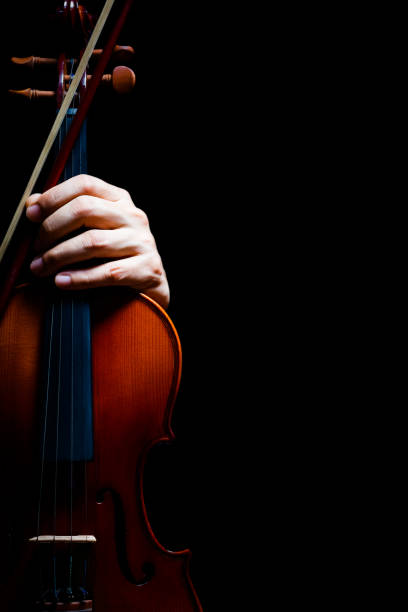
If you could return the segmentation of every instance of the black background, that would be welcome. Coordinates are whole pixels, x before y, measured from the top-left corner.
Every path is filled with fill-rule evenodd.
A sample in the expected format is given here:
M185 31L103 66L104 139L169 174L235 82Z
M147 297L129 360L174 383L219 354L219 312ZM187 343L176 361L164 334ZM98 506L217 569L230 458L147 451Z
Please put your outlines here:
M349 608L355 587L360 587L359 602L378 589L369 582L366 558L374 548L369 530L373 510L362 502L370 475L363 444L372 412L366 394L377 387L364 370L372 304L360 303L371 249L361 259L356 244L367 228L357 219L365 185L356 190L352 184L361 167L361 143L355 144L364 105L356 112L359 72L351 86L348 80L354 64L345 57L345 41L337 6L322 29L320 7L274 7L272 18L259 8L211 2L205 4L136 2L118 43L135 47L136 90L126 97L98 92L89 115L89 173L128 189L137 204L147 212L169 279L171 294L169 313L179 333L183 350L183 375L172 421L176 442L154 450L146 468L146 498L151 524L161 543L171 549L192 549L191 576L205 610L296 609L310 602L317 609L333 609L341 601ZM9 98L8 88L52 88L51 83L41 83L40 71L31 76L10 68L9 56L48 55L55 42L46 17L54 2L19 3L2 6L2 219L6 219L19 200L54 116L53 107ZM96 0L87 5L99 8L102 3Z
M171 291L170 315L180 335L183 352L183 376L171 423L177 440L171 445L153 449L145 474L146 501L151 524L161 544L173 550L188 548L192 550L191 577L205 611L230 608L233 591L240 601L250 577L259 570L259 562L243 551L252 550L259 532L269 531L269 523L261 523L262 502L254 501L253 492L259 485L253 470L261 470L256 458L257 444L253 421L263 429L270 402L257 391L261 362L252 321L262 313L263 305L253 307L251 290L266 296L267 286L254 286L252 250L258 232L248 195L247 160L253 153L246 145L248 124L245 112L248 84L244 58L245 36L234 50L230 33L235 29L234 14L225 7L222 12L216 3L197 6L185 3L136 3L117 43L133 46L136 52L132 67L138 76L135 90L125 98L106 91L97 94L88 117L88 173L127 189L147 215L166 269ZM4 229L18 202L55 115L52 103L30 102L10 96L6 90L27 88L50 89L56 87L41 69L32 72L10 66L9 56L52 55L56 31L48 19L55 2L9 4L2 14L2 148L3 152L2 219ZM276 486L276 482L263 482L256 498ZM256 524L248 520L248 508L255 506ZM88 3L88 8L101 8L101 1Z

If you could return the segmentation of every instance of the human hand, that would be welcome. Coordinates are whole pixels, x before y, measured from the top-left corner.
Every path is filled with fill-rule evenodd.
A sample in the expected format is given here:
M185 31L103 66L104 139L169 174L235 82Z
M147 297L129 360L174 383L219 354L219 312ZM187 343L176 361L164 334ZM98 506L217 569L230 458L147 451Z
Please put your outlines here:
M62 289L84 289L106 286L126 285L144 293L166 308L169 302L169 287L160 256L145 213L134 205L128 192L90 175L77 175L41 194L32 194L26 202L26 215L31 221L41 223L34 247L37 254L30 267L33 274L41 277L55 275L55 284ZM102 257L105 262L78 269L71 265ZM83 229L83 233L69 237L73 231Z

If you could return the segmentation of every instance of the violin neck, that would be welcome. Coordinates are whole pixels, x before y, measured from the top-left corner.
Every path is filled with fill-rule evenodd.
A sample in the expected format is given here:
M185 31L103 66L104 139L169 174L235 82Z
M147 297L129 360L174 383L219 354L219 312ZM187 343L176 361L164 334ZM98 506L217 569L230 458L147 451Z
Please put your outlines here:
M54 289L46 314L44 344L44 365L43 404L44 428L55 432L55 436L49 438L43 453L48 461L90 461L93 457L92 394L91 375L91 353L90 308L85 296L77 292L66 292ZM67 162L61 181L87 171L86 126L85 121L81 128L80 134ZM57 148L62 143L74 117L75 111L68 111L56 143Z
M65 166L60 182L61 182L79 174L87 173L87 128L86 119L84 119L79 135L73 147L68 160ZM72 122L76 113L76 109L69 109L61 127L55 144L56 154L60 150Z

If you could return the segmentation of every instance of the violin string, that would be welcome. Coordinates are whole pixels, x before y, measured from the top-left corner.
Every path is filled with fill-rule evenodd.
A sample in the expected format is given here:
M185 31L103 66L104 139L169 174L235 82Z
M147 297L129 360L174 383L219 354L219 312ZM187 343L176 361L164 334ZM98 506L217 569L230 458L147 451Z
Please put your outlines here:
M61 347L62 325L62 301L60 305L59 341L58 348L58 380L57 403L56 428L55 447L55 463L54 486L54 505L53 509L54 513L54 520L53 531L54 539L52 553L52 585L50 585L55 598L57 597L57 588L56 549L55 545L56 533L56 511L57 489L57 480L58 450L59 428L59 405L60 383L61 359ZM58 132L58 150L60 149L62 140L62 126ZM56 299L53 299L53 312L56 307ZM54 326L54 319L51 324Z
M57 515L57 492L58 470L58 458L59 436L59 425L60 403L60 392L61 370L61 359L62 337L62 321L63 317L62 308L62 300L60 300L60 313L59 332L58 355L58 375L57 398L56 430L55 457L54 488L54 499L53 503L54 507L53 512L53 531L52 564L52 588L54 597L57 598L57 574L56 547Z
M74 365L74 300L72 296L71 301L71 434L70 470L70 524L71 546L71 553L72 551L72 540L73 530L72 532L73 519L72 515L73 511L73 443L74 421L74 377L73 373ZM73 153L75 149L73 149L70 158L70 176L72 177L74 173L73 162ZM74 59L71 59L70 76L70 80L72 82L74 65ZM71 105L74 106L74 98Z
M86 122L84 122L78 137L79 141L79 145L76 150L77 150L79 158L75 169L81 173L86 173L87 171L86 139ZM85 524L87 527L88 517L88 498L87 475L87 462L85 458L82 458L83 488L84 486L82 499L83 501L82 514L82 518L85 519ZM78 93L78 99L81 95L81 89Z
M47 377L46 393L44 411L44 424L42 444L41 455L40 482L37 516L37 544L39 540L42 494L44 479L45 455L45 450L48 422L49 398L51 374L51 367L52 349L54 332L55 316L55 303L53 300L51 308L51 313L50 332L48 352ZM58 150L61 145L61 130L59 130L58 137Z
M61 379L61 368L62 346L62 332L63 310L63 302L60 298L60 315L59 338L58 380L57 403L56 428L55 462L54 489L54 544L55 544L57 525L56 526L57 516L57 493L58 471L58 460L59 438L59 427L60 405Z
M40 519L42 494L44 475L45 453L45 448L47 429L48 410L49 402L50 377L51 367L52 346L54 322L54 304L53 302L51 312L50 335L49 346L48 365L47 378L46 393L44 411L44 424L41 456L40 482L37 517L37 544L39 540L40 530Z
M72 580L73 558L73 475L74 439L74 358L74 298L72 295L71 300L71 421L70 444L70 535L71 539L70 546L69 564L68 571L68 587L71 594L72 594ZM70 156L70 177L74 176L74 156L75 146ZM74 59L71 59L70 74L70 82L72 82L74 69ZM72 109L74 106L74 97L71 104Z
M69 577L69 588L72 589L72 560L73 546L72 548L73 536L73 456L74 424L74 377L73 373L74 369L74 299L71 297L71 440L70 438L71 446L70 477L70 533L71 539L70 550Z

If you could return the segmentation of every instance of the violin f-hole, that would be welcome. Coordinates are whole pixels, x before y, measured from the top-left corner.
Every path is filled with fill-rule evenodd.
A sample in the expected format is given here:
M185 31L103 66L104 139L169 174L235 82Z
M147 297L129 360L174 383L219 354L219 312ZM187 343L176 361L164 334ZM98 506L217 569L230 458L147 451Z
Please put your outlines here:
M126 545L126 519L123 504L120 495L111 488L104 488L98 492L96 500L98 504L103 503L106 492L110 494L113 503L114 511L114 519L115 523L114 528L118 564L123 575L128 581L136 586L142 586L148 583L153 577L155 572L155 568L153 564L149 562L145 562L141 565L144 576L140 579L136 579L130 567L127 554Z

